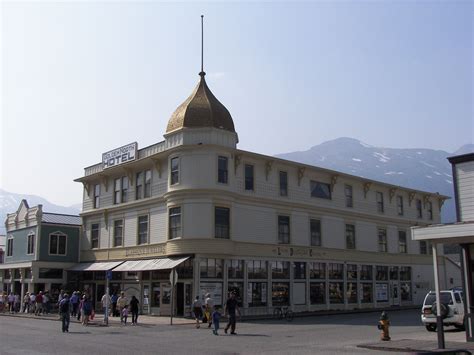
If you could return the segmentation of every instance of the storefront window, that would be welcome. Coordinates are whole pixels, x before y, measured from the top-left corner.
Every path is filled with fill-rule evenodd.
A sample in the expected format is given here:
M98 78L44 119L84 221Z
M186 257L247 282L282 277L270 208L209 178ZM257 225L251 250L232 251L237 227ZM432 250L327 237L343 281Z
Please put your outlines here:
M390 280L398 280L398 267L394 266L396 267L391 266L393 267L390 267L390 273L389 271Z
M411 284L409 283L403 282L405 283L401 283L400 287L401 291L401 300L404 301L411 301L412 299L411 288Z
M167 304L167 305L171 303L171 285L168 283L164 283L166 284L160 284L160 291L162 291L162 304Z
M358 302L357 297L357 283L355 282L348 282L346 286L346 292L347 302L350 303L356 303Z
M21 278L20 273L20 269L14 269L14 279L19 279Z
M192 279L193 277L193 261L192 259L188 259L177 266L176 270L180 279Z
M343 264L329 263L328 266L328 275L329 279L343 279Z
M247 265L248 273L248 278L251 279L267 279L267 266L266 261L256 260L252 261L248 261Z
M142 271L141 275L141 279L144 280L150 280L151 272L149 271Z
M248 297L249 307L266 306L267 304L267 283L265 282L249 282L248 285Z
M306 279L306 263L304 262L294 262L294 266L293 268L294 272L293 277L294 275L294 279Z
M379 302L388 302L388 284L386 283L376 283L375 285L376 301Z
M376 266L376 280L379 281L384 281L388 280L388 267L386 266Z
M5 276L4 277L5 279L9 279L11 278L11 274L10 269L5 269L4 274Z
M30 268L26 268L28 269L25 269L25 278L27 279L31 279L32 277L32 270Z
M326 263L312 262L310 264L309 262L310 274L310 278L313 279L326 279Z
M228 285L228 293L234 292L236 295L236 299L239 307L243 307L243 282L229 282Z
M278 282L274 282L273 284L272 282L272 305L275 306L285 306L289 305L289 283Z
M168 270L153 270L151 276L153 281L154 280L169 280L170 271Z
M105 271L95 271L94 274L94 280L105 280Z
M271 264L272 275L272 279L289 279L290 277L290 266L289 268L290 263L286 261L272 261Z
M242 260L229 260L228 273L228 278L233 279L243 279L244 275L244 261Z
M361 265L360 275L360 279L363 280L372 280L373 278L372 271L373 269L371 265Z
M362 294L362 298L361 302L364 303L372 303L373 301L373 284L371 283L361 283Z
M347 267L347 279L350 280L357 280L357 265L353 264L348 264Z
M400 280L407 281L407 280L411 280L411 267L400 267Z
M54 269L44 268L40 268L39 271L39 278L52 279L61 279L63 276L63 270L61 269Z
M331 304L340 304L344 303L344 286L343 282L330 282L329 285L329 300Z
M113 272L112 270L112 280L122 280L122 272Z
M223 276L223 260L221 259L202 259L200 262L200 274L201 278L222 278Z
M311 282L310 285L310 301L312 305L317 304L325 304L326 302L326 291L325 282Z
M224 290L223 289L223 283L221 282L209 282L205 281L207 282L202 282L200 283L200 287L199 294L203 303L206 298L206 294L210 294L211 297L216 305L222 305L223 299Z

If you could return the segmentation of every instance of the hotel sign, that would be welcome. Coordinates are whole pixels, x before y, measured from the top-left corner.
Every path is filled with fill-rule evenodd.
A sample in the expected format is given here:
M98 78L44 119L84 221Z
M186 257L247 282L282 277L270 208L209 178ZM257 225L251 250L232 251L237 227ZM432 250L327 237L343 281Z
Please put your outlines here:
M127 162L135 160L137 156L137 142L129 144L102 154L103 170L114 166L120 165Z

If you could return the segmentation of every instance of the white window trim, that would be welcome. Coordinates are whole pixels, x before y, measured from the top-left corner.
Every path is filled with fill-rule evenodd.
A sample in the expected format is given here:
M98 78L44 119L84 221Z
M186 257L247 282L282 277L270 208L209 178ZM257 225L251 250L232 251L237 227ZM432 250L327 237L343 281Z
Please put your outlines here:
M68 239L68 235L60 231L57 231L49 234L48 243L48 255L53 256L65 256L67 255ZM51 240L51 236L53 236L54 235L61 236L65 236L65 253L63 254L59 254L59 237L58 240L58 246L57 244L58 249L58 253L56 254L51 254L50 252Z
M170 206L168 207L167 220L167 239L168 241L182 239L183 234L184 236L183 219L183 207L180 205L173 205L175 206ZM178 208L179 206L180 210L180 216L181 230L180 235L174 238L171 238L170 229L170 210L174 208Z
M230 158L228 155L224 154L217 154L216 160L217 164L216 175L216 183L219 185L225 185L223 186L229 185L230 176L229 171L230 171L229 166ZM222 158L220 157L228 159L227 160L227 183L219 182L219 158Z
M123 218L117 218L112 221L113 225L112 238L112 248L123 248L125 243L124 238L125 219ZM122 222L122 231L121 235L122 241L121 245L115 245L115 222L121 220Z
M101 223L99 222L92 222L90 226L90 241L91 249L95 250L100 249L100 243L101 227ZM92 227L93 225L97 225L99 226L98 231L98 244L97 248L92 247L92 232L93 228Z
M136 244L137 246L142 245L150 244L150 214L148 213L144 213L146 214L141 214L137 215L137 227ZM145 217L143 216L147 216L147 238L146 242L140 244L139 241L139 236L140 238L139 232L140 228L140 223L139 221L140 217Z
M27 251L26 255L35 255L36 245L36 239L34 240L33 247L33 251L32 253L28 253L29 243L29 239L32 235L32 237L36 237L36 234L34 232L30 232L27 236Z
M169 169L168 180L168 184L170 187L174 186L178 186L181 182L181 160L180 156L173 156L169 158ZM172 161L173 159L177 159L178 163L178 178L177 182L172 184L171 182L172 172Z
M13 252L14 240L14 236L10 234L7 238L6 245L6 250L5 257L13 257ZM13 242L11 249L11 255L9 255L9 240L12 240L12 244Z

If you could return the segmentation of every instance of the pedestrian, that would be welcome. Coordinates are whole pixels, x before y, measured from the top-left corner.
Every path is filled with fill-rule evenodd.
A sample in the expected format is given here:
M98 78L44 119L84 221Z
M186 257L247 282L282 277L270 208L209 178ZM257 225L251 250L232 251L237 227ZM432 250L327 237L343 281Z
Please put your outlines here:
M4 312L5 308L5 306L6 302L7 302L3 292L0 292L0 312Z
M128 307L128 299L125 295L124 291L121 291L120 296L117 301L117 305L120 313L120 316L122 316L122 310L127 307Z
M93 310L92 308L92 304L89 298L85 295L84 294L82 301L81 314L82 312L82 324L83 326L87 326L89 322L89 318L91 315Z
M216 305L215 307L214 305L214 310L211 317L212 319L212 323L214 327L213 329L213 333L214 335L218 335L219 325L221 314L219 311L219 307Z
M70 315L72 306L71 305L70 299L68 294L67 293L63 293L61 300L59 303L59 312L62 323L62 332L69 332Z
M134 296L132 296L130 303L130 310L132 314L132 325L136 325L137 324L139 309L139 303L138 299Z
M240 313L236 298L236 296L235 292L230 292L230 296L226 302L225 309L225 315L228 316L228 323L223 331L227 334L229 328L231 329L231 333L229 334L236 335L235 328L236 330L236 312Z
M16 313L20 312L21 304L20 299L20 295L17 293L15 293L14 298L14 312Z
M21 311L23 313L29 313L30 303L30 296L29 292L26 292L23 299L23 307Z
M15 297L13 293L14 292L10 292L8 296L8 307L9 313L14 313L14 309Z
M35 293L32 292L30 295L30 313L35 313L36 297Z
M72 317L77 316L78 308L80 301L78 291L75 291L70 298L70 301L72 306L71 315L74 316Z
M43 313L48 314L50 313L50 299L49 292L50 291L46 290L43 295Z
M113 317L117 317L118 316L117 309L117 303L118 297L116 292L115 291L111 297L112 309L112 315Z
M43 313L43 294L41 290L36 296L35 301L35 315L37 316Z
M212 298L211 297L210 293L207 293L205 296L205 316L208 322L208 328L211 328L212 324L212 314L214 310L214 302Z
M111 304L111 296L110 298L109 294L106 293L102 296L101 301L101 302L104 314L104 324L106 321L107 317L109 313L109 308Z
M128 307L124 307L121 312L121 324L122 324L126 325L127 323L128 314L129 310L128 312Z
M200 328L200 323L199 325L200 320L202 317L202 304L200 300L199 301L199 296L196 296L196 297L192 305L192 307L194 315L196 322L196 328Z

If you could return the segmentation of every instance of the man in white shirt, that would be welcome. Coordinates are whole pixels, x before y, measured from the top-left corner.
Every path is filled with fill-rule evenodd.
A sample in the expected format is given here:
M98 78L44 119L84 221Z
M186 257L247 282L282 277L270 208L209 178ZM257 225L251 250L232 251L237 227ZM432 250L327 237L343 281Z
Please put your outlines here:
M104 323L106 319L106 315L108 315L109 309L111 305L111 296L106 293L102 296L101 301L102 306L104 313Z

